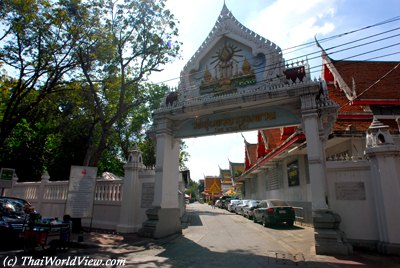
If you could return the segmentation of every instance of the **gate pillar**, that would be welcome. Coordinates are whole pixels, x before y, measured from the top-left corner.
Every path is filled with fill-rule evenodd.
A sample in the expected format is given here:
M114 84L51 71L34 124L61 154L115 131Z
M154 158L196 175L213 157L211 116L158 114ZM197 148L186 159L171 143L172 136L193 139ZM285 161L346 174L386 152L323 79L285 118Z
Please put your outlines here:
M139 232L142 236L157 238L165 237L172 234L179 233L182 231L178 198L179 170L179 154L180 140L173 137L172 124L171 120L164 118L157 120L156 139L156 157L155 178L154 193L153 208L146 211L148 219L143 225L143 227Z
M314 94L301 96L302 104L302 118L303 122L302 126L307 140L307 148L309 171L312 200L312 211L328 209L327 199L326 175L324 141L324 137L320 135L320 120Z
M315 94L308 94L301 97L303 129L306 135L309 172L311 188L313 221L315 233L315 248L317 254L328 255L335 254L348 255L352 253L352 247L347 241L345 235L339 228L341 220L340 216L329 209L328 204L326 174L325 144L336 118L337 105L322 95L319 96L318 101Z

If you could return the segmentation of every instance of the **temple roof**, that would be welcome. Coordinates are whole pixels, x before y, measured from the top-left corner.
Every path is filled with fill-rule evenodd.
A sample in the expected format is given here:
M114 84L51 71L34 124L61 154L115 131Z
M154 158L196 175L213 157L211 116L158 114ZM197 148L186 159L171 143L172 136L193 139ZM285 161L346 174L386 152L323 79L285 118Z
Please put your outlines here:
M379 62L357 61L337 61L331 58L323 51L323 75L327 85L329 98L339 104L338 117L333 129L333 133L365 133L370 125L372 121L374 114L368 107L391 107L392 112L394 107L400 105L400 71L399 62ZM386 120L391 132L398 132L398 127L394 120Z
M393 69L400 62L378 62L356 61L337 61L331 60L334 66L340 74L348 86L354 87L356 99L368 99L372 100L393 99L400 100L400 68Z
M221 179L226 180L224 179L229 179L231 178L231 174L229 169L221 169L220 167L220 175Z
M242 41L247 40L246 43L254 42L262 47L254 48L253 55L256 55L261 52L264 52L263 47L270 46L269 50L276 50L277 54L281 54L281 49L277 45L247 28L238 21L224 3L223 7L214 26L209 34L202 44L185 66L183 72L184 72L191 68L196 67L198 68L199 60L208 49L214 45L220 39L226 36L230 36L234 38L240 36ZM247 45L254 46L253 44L249 44Z
M323 72L324 80L327 82L333 82L334 85L344 92L349 102L350 101L356 101L365 100L370 101L395 100L400 101L400 90L397 89L400 87L400 71L399 62L375 61L351 61L335 60L329 57L325 50L318 44L322 50Z
M276 148L277 147L282 143L281 138L281 132L280 128L273 128L269 129L266 129L262 130L262 133L264 137L265 137L267 142L266 145L267 149L271 150Z
M236 177L240 175L244 170L245 166L244 163L234 163L229 161L230 168L231 174L232 177Z
M251 165L255 163L256 163L257 159L257 144L251 144L246 141L245 142L245 153L247 154L247 158L249 162L248 164Z

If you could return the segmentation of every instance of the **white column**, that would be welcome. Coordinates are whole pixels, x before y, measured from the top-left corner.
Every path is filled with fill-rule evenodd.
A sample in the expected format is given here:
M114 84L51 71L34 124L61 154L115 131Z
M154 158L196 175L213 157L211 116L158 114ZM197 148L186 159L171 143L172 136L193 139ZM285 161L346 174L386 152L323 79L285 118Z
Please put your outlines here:
M130 154L127 164L125 164L124 169L125 173L123 181L122 190L122 196L120 212L120 218L119 223L117 226L117 231L123 233L133 233L138 231L141 227L142 223L139 218L141 195L140 197L139 169L142 167L141 156L140 152L135 148Z
M302 98L302 106L306 106L307 109L302 110L303 128L306 136L309 171L313 211L323 209L328 209L328 206L326 202L327 196L326 177L324 143L320 134L319 119L315 102L315 96L312 95Z
M179 150L180 140L173 137L171 132L164 128L158 131L156 135L157 144L156 155L155 182L155 189L153 205L154 207L167 208L179 208L178 199L179 164Z

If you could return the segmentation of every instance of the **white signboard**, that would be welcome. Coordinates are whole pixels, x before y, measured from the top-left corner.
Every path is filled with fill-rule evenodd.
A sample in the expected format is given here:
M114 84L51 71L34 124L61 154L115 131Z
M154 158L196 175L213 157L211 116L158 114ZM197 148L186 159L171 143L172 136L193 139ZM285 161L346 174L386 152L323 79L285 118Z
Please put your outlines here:
M65 208L65 214L69 215L73 218L88 218L92 217L95 189L97 171L97 167L71 166L70 176L69 183L67 200Z
M15 170L14 169L6 168L1 168L0 173L0 188L12 188L12 180L14 176L15 172Z

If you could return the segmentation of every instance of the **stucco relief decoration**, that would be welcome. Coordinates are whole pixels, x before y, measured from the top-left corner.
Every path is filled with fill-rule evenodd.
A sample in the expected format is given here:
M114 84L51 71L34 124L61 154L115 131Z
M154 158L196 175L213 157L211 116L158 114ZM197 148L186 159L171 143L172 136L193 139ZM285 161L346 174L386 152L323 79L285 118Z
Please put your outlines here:
M235 90L240 87L251 85L256 83L256 77L251 65L248 60L243 54L241 48L229 42L225 42L215 53L211 58L211 62L206 66L200 86L200 95L211 93L218 94L223 94L236 91Z
M181 73L181 77L178 89L179 93L178 102L200 98L208 98L214 96L218 96L234 94L255 86L261 82L267 82L271 85L280 85L285 83L283 75L284 68L284 62L280 48L270 41L243 26L232 14L224 4L223 8L212 30L205 40L183 69Z

